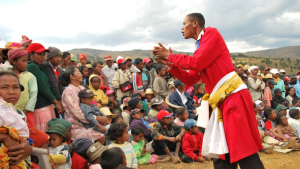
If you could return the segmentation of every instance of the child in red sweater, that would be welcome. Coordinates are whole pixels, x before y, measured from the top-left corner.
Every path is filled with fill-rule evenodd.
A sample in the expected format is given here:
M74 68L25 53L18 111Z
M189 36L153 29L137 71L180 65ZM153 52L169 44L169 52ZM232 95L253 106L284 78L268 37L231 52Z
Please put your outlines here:
M203 134L198 131L198 126L197 128L196 123L193 119L189 119L185 122L184 127L187 132L184 135L182 139L182 150L184 154L190 158L190 160L185 160L182 162L187 161L191 161L189 162L196 161L201 162L205 161L204 157L201 154L202 148Z

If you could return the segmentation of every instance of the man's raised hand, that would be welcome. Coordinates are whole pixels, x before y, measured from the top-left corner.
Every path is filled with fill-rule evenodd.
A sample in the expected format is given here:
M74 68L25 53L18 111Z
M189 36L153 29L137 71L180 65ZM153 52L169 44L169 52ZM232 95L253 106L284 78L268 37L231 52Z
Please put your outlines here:
M159 46L154 46L154 50L153 48L151 51L156 58L158 63L161 63L168 64L168 57L170 53L172 53L171 47L170 46L168 51L161 43L158 43Z

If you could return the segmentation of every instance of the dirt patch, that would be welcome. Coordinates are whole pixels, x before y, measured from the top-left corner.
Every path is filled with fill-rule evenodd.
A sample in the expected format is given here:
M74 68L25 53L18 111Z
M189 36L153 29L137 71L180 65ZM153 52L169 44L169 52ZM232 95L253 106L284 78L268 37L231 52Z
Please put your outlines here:
M294 169L299 168L299 163L298 163L300 155L300 151L293 151L291 152L286 154L275 152L271 154L259 153L259 155L266 169ZM213 169L213 162L211 161L205 161L204 163L200 163L196 162L192 163L184 163L174 164L170 162L164 163L151 164L143 165L139 165L139 169L200 169L198 168L205 169Z

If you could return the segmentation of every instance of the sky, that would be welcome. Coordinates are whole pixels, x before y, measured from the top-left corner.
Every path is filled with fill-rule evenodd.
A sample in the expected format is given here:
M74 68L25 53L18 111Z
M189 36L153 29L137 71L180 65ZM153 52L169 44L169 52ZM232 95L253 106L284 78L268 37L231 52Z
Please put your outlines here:
M150 50L159 42L166 46L178 51L189 52L193 52L195 45L193 39L185 40L182 35L181 30L184 17L190 13L202 13L205 18L205 27L213 27L217 28L225 40L230 52L242 52L289 46L300 46L300 0L294 0L184 0L83 0L53 0L49 1L39 0L0 0L2 17L0 23L0 47L4 47L6 42L19 42L22 35L26 35L35 42L43 44L45 47L52 46L57 47L63 51L78 48L90 48L106 50L120 51L137 49Z

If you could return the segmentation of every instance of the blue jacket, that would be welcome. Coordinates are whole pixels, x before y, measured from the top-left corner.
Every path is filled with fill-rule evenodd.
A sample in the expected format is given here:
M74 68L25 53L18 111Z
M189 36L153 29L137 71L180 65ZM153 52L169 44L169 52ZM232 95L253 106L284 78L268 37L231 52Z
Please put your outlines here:
M186 107L190 115L192 111L196 109L195 108L193 105L194 102L190 95L189 96L188 92L184 91L184 95L186 96L188 100L185 105L182 102L182 100L177 91L174 91L174 92L170 94L169 99L170 103L171 103L175 105ZM176 109L174 107L174 113Z

